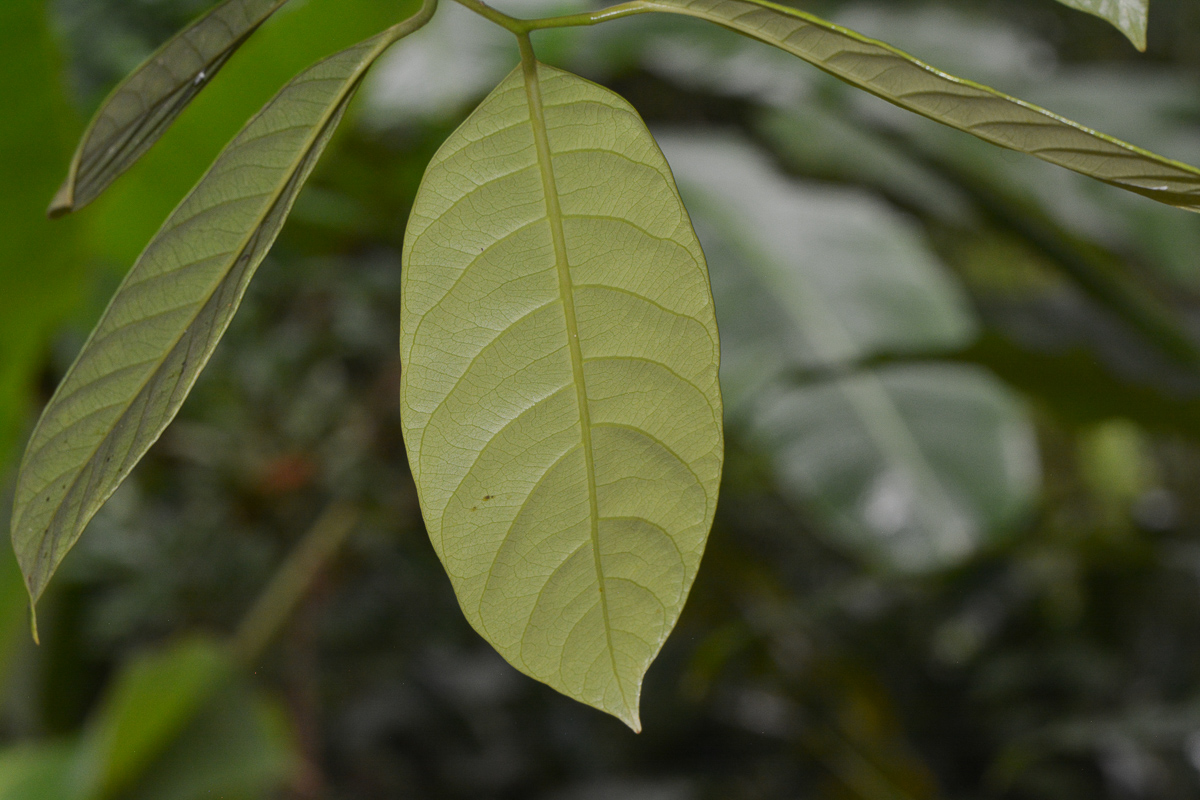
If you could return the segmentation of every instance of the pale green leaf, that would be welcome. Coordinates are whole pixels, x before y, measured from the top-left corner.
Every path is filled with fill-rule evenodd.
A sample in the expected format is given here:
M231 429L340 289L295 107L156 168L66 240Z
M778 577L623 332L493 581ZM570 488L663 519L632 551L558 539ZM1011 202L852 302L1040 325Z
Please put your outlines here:
M972 82L946 74L894 48L801 11L760 0L645 0L643 5L650 10L687 15L713 22L796 55L830 74L901 107L1000 146L1025 153L1163 203L1200 212L1200 169L1159 156L1061 117L1049 111Z
M174 417L232 318L252 276L276 238L295 199L370 65L392 42L427 21L433 6L429 5L415 18L323 61L296 77L233 140L199 184L172 214L130 272L42 416L32 436L17 480L12 531L14 546L35 603L55 569L89 521Z
M227 0L174 36L123 81L102 104L92 120L78 147L67 178L50 206L49 212L52 217L62 216L88 204L153 145L257 28L288 0Z
M402 424L428 530L471 624L517 669L638 729L642 677L676 622L697 571L714 513L723 456L718 340L705 262L668 167L637 113L621 97L572 75L541 65L510 74L442 148L429 168L415 203L406 239L401 328Z
M1058 0L1064 5L1099 17L1107 21L1124 34L1139 51L1144 51L1147 44L1146 40L1149 10L1149 0Z

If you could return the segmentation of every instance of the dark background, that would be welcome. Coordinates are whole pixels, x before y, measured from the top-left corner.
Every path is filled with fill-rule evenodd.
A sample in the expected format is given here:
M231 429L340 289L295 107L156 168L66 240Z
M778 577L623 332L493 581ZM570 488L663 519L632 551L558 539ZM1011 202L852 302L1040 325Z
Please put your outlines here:
M403 226L426 163L449 132L517 60L515 44L455 6L383 62L316 172L216 356L172 427L87 531L40 606L41 647L29 641L24 591L9 554L0 586L0 799L92 797L73 776L135 750L114 718L149 719L187 694L171 669L141 685L129 676L193 642L227 639L329 503L349 503L362 519L262 657L176 722L155 728L113 798L520 798L524 800L1191 798L1200 795L1200 220L902 114L782 54L692 21L643 17L536 39L540 55L626 95L661 137L709 256L723 336L728 448L721 502L700 576L678 627L646 680L641 735L514 672L467 626L423 529L399 429L397 336ZM117 80L208 4L202 0L2 0L0 27L0 475L9 486L25 435L122 276L156 228L242 122L301 67L411 12L411 4L381 0L307 0L272 19L143 162L93 207L61 223L42 218L85 120ZM1200 164L1200 7L1188 0L1153 0L1149 52L1140 55L1107 24L1045 0L821 3L804 6L928 60L1163 154ZM571 7L499 5L527 17Z

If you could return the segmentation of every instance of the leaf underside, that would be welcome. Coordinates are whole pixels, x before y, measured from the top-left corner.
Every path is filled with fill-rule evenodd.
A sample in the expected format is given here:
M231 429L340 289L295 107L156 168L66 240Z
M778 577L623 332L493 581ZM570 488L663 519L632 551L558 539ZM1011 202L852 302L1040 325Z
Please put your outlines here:
M1064 5L1091 14L1107 21L1124 34L1139 51L1145 51L1149 10L1149 0L1058 0Z
M98 110L82 139L73 160L68 177L51 204L48 214L58 217L85 206L101 194L117 177L131 166L162 136L172 123L261 24L288 0L226 0L171 39L119 85Z
M705 261L665 160L636 112L620 97L581 78L542 65L514 71L449 139L432 161L414 206L406 238L403 281L401 406L406 443L428 530L470 623L517 669L640 730L638 708L642 678L676 621L694 579L715 510L723 453L718 338Z
M126 277L94 331L48 405L32 435L18 475L11 538L35 604L53 572L94 515L173 419L231 320L256 269L275 240L298 193L331 136L367 69L395 38L384 33L322 61L294 78L234 139L187 198L174 211Z
M975 83L949 75L892 47L803 12L761 0L646 0L647 6L656 11L680 14L707 20L790 53L847 82L896 105L999 146L1019 151L1168 205L1200 212L1200 169L1149 152L1058 116L1051 112Z

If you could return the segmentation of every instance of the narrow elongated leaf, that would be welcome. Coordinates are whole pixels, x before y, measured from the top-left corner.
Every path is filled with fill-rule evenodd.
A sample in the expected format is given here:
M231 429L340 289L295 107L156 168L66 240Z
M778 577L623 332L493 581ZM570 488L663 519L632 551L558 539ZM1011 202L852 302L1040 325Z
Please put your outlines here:
M156 142L176 118L262 23L288 0L226 0L167 42L119 85L100 107L79 144L68 177L51 204L49 212L52 217L61 216L88 204Z
M510 74L439 151L427 172L408 226L403 283L401 404L406 443L431 539L448 572L468 621L519 670L638 729L641 679L674 625L693 582L714 514L723 455L716 326L705 261L664 159L634 109L611 92L558 69L530 66Z
M1159 156L1061 117L1049 111L972 82L946 74L894 48L801 11L760 0L644 0L649 9L705 19L798 56L825 71L894 104L997 145L1022 152L1163 203L1200 212L1200 169Z
M1099 17L1109 22L1126 36L1140 52L1145 50L1149 10L1149 0L1058 0L1064 5Z
M174 417L227 327L253 275L275 239L301 187L324 148L367 69L390 44L428 19L432 4L415 18L323 61L298 76L259 113L223 152L209 172L173 213L126 278L48 406L32 436L17 481L12 531L14 546L35 603L55 569L88 522Z

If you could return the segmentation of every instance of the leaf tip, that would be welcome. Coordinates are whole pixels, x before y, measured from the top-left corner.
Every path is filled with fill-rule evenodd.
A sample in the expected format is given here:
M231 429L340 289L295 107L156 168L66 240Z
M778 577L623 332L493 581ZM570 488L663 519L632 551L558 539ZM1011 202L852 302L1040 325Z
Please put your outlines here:
M54 197L47 211L47 216L51 219L58 219L65 216L75 210L74 189L72 181L68 179L60 188Z
M37 619L36 603L31 601L30 606L31 628L31 634L35 645L40 646L40 638Z
M603 707L600 709L622 721L634 734L640 734L643 730L642 722L640 718L640 685L635 696L630 703L626 700L616 707Z
M1126 28L1122 28L1122 31L1137 51L1144 53L1147 49L1147 33L1148 25L1146 24L1147 20L1143 19L1141 23Z

